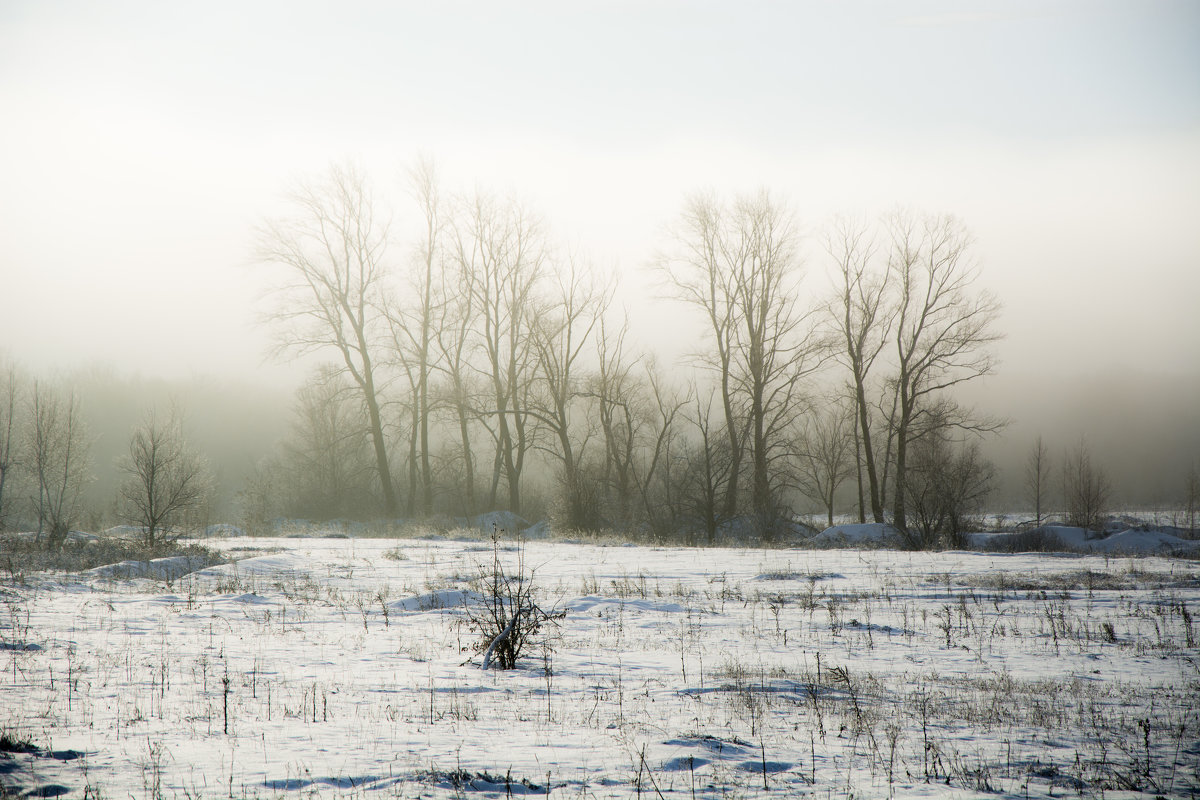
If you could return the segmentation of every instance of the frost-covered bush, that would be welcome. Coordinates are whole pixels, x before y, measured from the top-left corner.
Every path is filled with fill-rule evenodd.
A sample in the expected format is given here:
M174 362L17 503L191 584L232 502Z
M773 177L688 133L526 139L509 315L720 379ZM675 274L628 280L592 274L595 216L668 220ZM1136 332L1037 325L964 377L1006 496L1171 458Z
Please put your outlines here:
M479 565L475 588L481 597L478 603L468 608L468 625L481 636L476 647L482 655L482 668L514 669L518 659L535 641L546 624L553 624L563 615L542 608L538 601L538 590L533 571L526 568L524 561L524 546L520 540L512 551L515 555L515 566L506 565L501 559L500 528L494 524L492 534L492 563Z

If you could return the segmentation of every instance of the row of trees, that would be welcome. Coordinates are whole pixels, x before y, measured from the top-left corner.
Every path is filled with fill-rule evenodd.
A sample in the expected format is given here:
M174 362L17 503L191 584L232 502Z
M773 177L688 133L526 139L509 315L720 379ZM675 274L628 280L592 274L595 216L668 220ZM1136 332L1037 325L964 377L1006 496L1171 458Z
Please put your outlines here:
M532 469L554 476L548 487L558 514L570 525L647 526L660 534L700 530L709 539L735 520L768 539L785 525L800 498L813 498L832 516L838 492L848 479L857 486L859 517L921 531L922 542L951 530L986 493L990 472L972 439L1001 427L953 401L953 387L991 372L998 302L977 287L969 233L954 217L897 213L880 225L841 221L824 240L837 277L832 291L805 288L798 223L785 204L765 192L725 201L709 193L689 197L652 266L706 333L687 370L664 371L630 343L629 326L617 307L613 282L551 245L541 221L519 202L481 192L447 197L430 162L421 162L408 176L422 225L408 251L398 254L390 220L359 170L342 166L292 192L292 215L269 221L258 230L258 259L280 269L272 320L280 354L333 357L300 393L293 440L263 469L250 496L263 515L290 496L309 516L362 515L370 476L379 512L388 516L465 515L498 506L524 512ZM958 474L953 512L931 511L932 486Z
M1026 493L1035 515L1034 523L1039 526L1048 518L1047 509L1061 506L1066 524L1093 530L1101 529L1110 510L1113 498L1113 486L1103 467L1096 463L1085 440L1081 439L1073 446L1064 451L1056 480L1053 460L1042 438L1038 436L1032 444L1025 464L1024 483ZM1195 532L1200 508L1200 475L1194 463L1184 477L1182 514L1177 516L1176 524Z
M468 516L500 507L582 528L611 527L714 542L725 527L768 541L787 529L798 511L821 509L830 525L850 494L859 521L892 522L916 548L952 544L992 489L994 471L978 441L1004 426L956 400L955 388L992 372L998 302L979 287L970 234L954 217L898 212L878 222L839 219L825 231L815 261L833 278L824 286L805 273L799 224L784 202L764 191L727 200L705 192L688 197L649 267L703 332L686 363L665 369L635 344L613 280L553 245L541 220L520 202L481 191L446 195L431 163L423 160L406 176L417 219L404 237L360 170L340 166L292 191L290 215L266 221L257 231L257 258L277 270L271 321L280 358L315 356L320 363L296 395L291 433L240 493L247 519ZM10 371L0 417L0 514L11 514L16 496L47 542L62 541L90 466L75 394L20 380ZM134 432L120 467L128 477L113 506L152 543L206 503L213 481L202 459L186 446L178 412L164 418L150 414ZM1081 447L1062 467L1063 499L1073 520L1093 527L1107 500L1107 482ZM1039 438L1030 462L1030 494L1040 523L1050 483L1049 459Z
M0 529L33 523L37 542L49 549L60 547L81 516L83 491L92 478L91 438L83 417L80 400L74 390L59 388L38 380L28 380L12 365L0 375ZM112 506L116 517L136 527L143 543L150 548L184 531L180 526L203 509L212 491L212 477L204 459L186 444L181 415L174 408L165 420L151 410L131 433L127 451L115 466L125 475Z

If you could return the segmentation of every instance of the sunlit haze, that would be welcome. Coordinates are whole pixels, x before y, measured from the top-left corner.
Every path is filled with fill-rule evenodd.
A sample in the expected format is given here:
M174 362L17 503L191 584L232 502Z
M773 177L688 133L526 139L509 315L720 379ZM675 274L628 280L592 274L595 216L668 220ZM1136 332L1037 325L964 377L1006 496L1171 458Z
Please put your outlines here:
M34 371L68 369L98 362L126 371L171 378L211 375L292 385L298 373L267 359L269 332L257 321L269 275L253 259L253 227L277 211L289 182L350 158L363 166L380 193L394 199L397 232L417 220L403 184L404 169L422 153L436 158L450 192L482 187L518 194L543 215L554 242L621 276L634 327L647 349L677 355L686 345L664 315L684 312L654 292L645 269L687 193L706 186L727 193L765 186L792 205L808 234L803 253L814 298L828 291L828 265L818 234L838 212L873 218L898 207L959 215L975 236L981 280L1004 304L997 392L1007 379L1196 375L1200 357L1200 6L1193 2L527 3L303 3L17 2L0 7L0 351Z

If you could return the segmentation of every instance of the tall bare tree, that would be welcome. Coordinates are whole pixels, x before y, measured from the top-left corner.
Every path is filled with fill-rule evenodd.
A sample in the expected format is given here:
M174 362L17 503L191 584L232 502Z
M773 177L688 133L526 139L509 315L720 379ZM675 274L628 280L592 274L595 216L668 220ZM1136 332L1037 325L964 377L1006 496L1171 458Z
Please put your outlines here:
M174 528L186 519L187 515L203 507L212 492L213 482L206 460L188 446L184 436L182 418L177 409L173 407L166 419L160 419L152 409L131 436L128 453L120 462L120 467L127 477L118 492L118 509L125 520L141 528L143 545L152 548L170 538L176 538L183 532Z
M0 375L0 531L5 528L11 503L7 491L12 485L12 478L21 465L22 444L20 434L22 429L20 423L21 404L20 379L15 366L9 364Z
M79 402L73 390L64 396L35 380L31 391L27 450L36 488L33 504L38 516L38 541L51 549L60 546L77 515L84 486L89 479L91 442L82 419Z
M943 393L962 383L991 373L995 363L990 346L1001 338L993 327L999 313L999 304L989 292L973 290L978 271L970 257L971 237L959 221L952 216L915 216L899 214L892 219L891 269L897 282L894 343L896 401L893 525L904 531L907 524L907 463L909 447L922 432L926 416L934 414L956 426L994 428L994 423L970 422L971 415L950 406Z
M811 313L798 307L798 235L792 214L763 192L754 197L740 199L736 205L738 237L735 279L739 323L735 337L742 367L738 382L746 400L752 464L752 486L751 507L765 533L769 533L780 511L778 495L787 474L783 464L790 454L789 431L802 409L802 381L820 366L820 349L809 325Z
M834 351L836 357L850 372L853 395L859 462L859 494L863 495L861 468L866 467L867 489L873 520L877 523L884 522L884 486L880 477L872 423L872 405L869 396L872 369L887 343L891 332L893 309L888 302L890 272L886 261L881 271L875 267L875 257L878 251L877 243L865 224L842 218L836 221L825 237L826 250L833 258L836 268L837 298L827 308L839 341Z
M384 509L391 516L398 511L381 411L382 384L376 367L386 340L386 316L384 312L385 256L388 239L388 221L378 216L365 177L354 167L333 166L322 180L303 183L290 196L296 214L290 218L267 221L258 232L257 254L260 261L284 266L289 279L276 290L278 306L271 316L280 334L279 352L299 355L332 350L361 393L367 412Z
M562 479L569 520L574 527L585 527L594 522L595 513L587 499L595 496L595 487L583 485L579 467L592 428L586 424L581 435L572 413L586 390L581 370L581 358L592 343L593 334L604 315L612 296L611 288L593 286L584 269L572 257L552 274L554 290L545 307L532 322L530 331L538 360L538 384L540 388L529 411L542 422L555 443L551 450L562 463Z
M434 493L430 443L431 405L430 395L435 353L434 342L442 311L442 236L446 224L435 164L430 158L422 158L409 170L408 177L411 192L421 211L423 228L416 255L416 264L402 301L391 304L388 315L394 352L408 380L409 392L409 511L427 515L433 512Z
M476 469L473 439L473 428L480 415L478 397L484 393L476 387L478 382L470 364L472 352L472 332L475 321L474 308L474 294L467 287L461 264L455 280L448 281L442 286L441 305L443 311L440 324L435 331L435 340L438 356L434 363L444 376L439 393L441 404L452 416L458 442L450 450L457 451L456 466L451 468L451 473L457 476L456 485L459 509L466 517L479 511L476 493Z
M1051 481L1051 466L1049 453L1043 441L1042 436L1038 435L1033 443L1025 464L1025 485L1028 495L1034 506L1035 514L1035 525L1041 527L1044 516L1044 508Z
M704 311L713 340L713 351L701 361L716 372L725 416L725 428L734 462L725 507L727 513L737 506L737 476L743 456L750 459L750 507L764 535L769 535L779 511L779 493L785 473L781 464L787 456L787 432L801 408L803 380L820 365L817 342L810 329L810 314L799 307L798 231L791 211L764 192L737 198L728 208L710 196L696 195L687 202L676 236L676 253L659 261L681 298Z
M631 521L632 505L636 493L635 466L635 451L639 440L642 421L641 404L634 368L639 360L630 354L626 342L629 329L627 318L613 330L605 317L601 316L599 332L595 338L597 367L591 382L590 393L596 402L597 416L604 442L604 453L600 478L615 508L611 512L618 523L627 524Z
M529 334L539 306L537 291L545 265L546 253L541 226L531 213L516 202L502 203L479 192L463 208L457 221L453 250L466 291L470 293L475 326L472 333L484 361L480 373L490 386L487 408L481 410L490 421L495 448L489 503L494 505L502 476L507 487L509 511L521 513L521 478L534 436L528 405L537 366L536 352Z
M732 517L739 508L739 483L744 447L744 419L736 388L735 339L737 320L737 291L730 259L732 255L726 242L726 213L714 195L697 193L686 200L681 217L672 232L674 251L659 257L658 266L683 300L703 312L711 338L711 351L697 355L701 365L715 372L725 424L721 427L727 437L730 462L730 472L722 502L722 516Z

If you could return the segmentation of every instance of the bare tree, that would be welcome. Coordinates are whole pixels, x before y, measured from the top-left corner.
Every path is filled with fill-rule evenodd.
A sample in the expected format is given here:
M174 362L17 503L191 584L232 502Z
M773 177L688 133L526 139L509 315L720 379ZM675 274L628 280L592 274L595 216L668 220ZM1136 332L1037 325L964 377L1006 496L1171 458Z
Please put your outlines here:
M127 476L118 493L118 508L125 521L141 527L143 544L151 549L170 538L176 538L182 533L175 528L191 513L203 507L212 492L212 481L207 462L186 444L181 414L174 407L164 421L153 411L149 411L131 437L128 454L120 461L120 468Z
M677 254L659 262L683 299L704 311L713 335L714 353L701 361L716 372L734 466L724 508L728 514L737 506L737 475L744 454L750 458L750 506L762 533L768 537L781 510L779 492L782 487L789 429L801 408L801 382L820 365L817 342L809 327L810 314L798 308L798 235L793 215L765 192L738 198L728 209L709 196L696 196L687 203L677 237Z
M528 211L515 202L501 204L486 195L476 194L460 213L455 233L454 252L460 277L471 296L475 340L484 360L480 373L490 388L488 407L480 410L495 425L491 429L495 446L489 505L494 505L502 476L507 487L509 511L521 513L521 477L534 435L527 405L538 363L529 330L538 312L537 288L541 280L546 256L540 225Z
M710 546L715 544L719 527L724 520L721 503L732 475L733 463L727 448L728 439L718 430L714 430L713 397L709 396L705 403L697 392L692 395L693 404L686 418L698 436L685 451L684 458L686 467L683 480L685 499L691 516L703 526L707 542Z
M89 477L90 463L89 458L90 442L81 415L78 399L72 390L64 397L36 381L31 391L27 451L36 487L33 503L38 517L38 542L52 549L61 545L78 512L82 490Z
M850 372L853 391L859 473L860 518L864 517L861 506L863 492L861 468L866 468L867 489L873 521L884 523L884 487L879 475L873 435L871 404L868 398L872 368L888 342L895 309L887 303L891 272L886 261L881 274L872 270L878 247L866 225L843 218L837 220L826 236L826 248L836 264L837 298L827 308L839 341L834 354Z
M240 522L246 529L256 533L270 531L269 522L287 513L287 503L283 495L288 489L287 482L284 477L284 467L281 459L277 453L273 453L256 462L237 494L237 504Z
M599 288L591 284L574 259L568 259L565 266L553 274L556 290L546 306L532 322L531 334L538 361L538 383L540 388L529 410L544 426L555 442L550 450L562 463L562 480L569 524L574 527L585 528L596 524L595 489L581 480L579 465L590 433L590 426L586 426L582 436L576 439L578 433L572 414L576 401L586 393L581 374L581 357L592 342L593 333L605 313L612 294L611 287Z
M631 354L626 346L627 320L612 333L606 319L602 317L596 339L597 369L590 382L589 395L594 401L604 445L604 455L599 477L608 494L610 519L627 526L639 521L645 522L653 533L660 536L674 535L684 520L686 500L682 495L680 419L682 410L691 400L675 391L652 357Z
M827 403L827 410L814 412L806 421L797 444L796 466L799 489L809 496L819 499L827 514L827 525L831 527L834 523L836 494L841 484L853 474L854 467L853 438L854 414L838 402Z
M292 431L283 448L282 468L287 484L278 488L288 496L288 514L304 517L331 518L351 515L371 502L375 473L368 422L360 393L346 378L344 370L328 365L318 369L297 392Z
M989 346L1002 337L992 329L999 312L999 303L987 292L972 292L977 270L968 256L972 239L958 220L949 216L917 218L898 214L892 221L891 271L895 274L898 294L895 315L896 392L894 501L893 524L903 531L907 524L907 463L909 447L921 432L925 416L936 412L946 421L948 401L937 397L956 385L991 373L995 363ZM970 421L970 414L960 413L951 425L995 430L996 422Z
M20 379L14 365L9 365L0 376L0 434L0 531L6 527L11 502L6 492L12 485L12 478L21 466L21 427L19 418L21 407Z
M465 517L479 511L476 493L476 470L472 433L480 414L482 391L470 366L472 326L474 322L474 297L462 280L449 281L443 288L442 303L444 311L440 324L434 334L439 356L434 365L445 375L439 390L441 406L452 414L458 442L451 449L458 456L452 460L457 466L451 468L457 489L458 507Z
M604 442L604 453L600 478L616 509L609 512L622 524L630 523L636 488L635 457L644 417L638 383L632 371L639 360L631 356L627 348L628 320L624 321L615 331L611 330L606 318L601 316L599 332L595 338L598 367L591 380L590 395L596 401L597 416Z
M409 290L402 295L404 302L391 303L388 316L394 353L408 380L409 392L408 412L410 416L408 462L409 486L409 513L431 514L433 510L434 494L430 442L431 406L431 377L434 371L435 339L443 308L440 287L442 283L442 235L446 226L435 165L430 158L421 158L409 172L408 177L412 195L420 207L423 223L422 237L417 250L417 262L410 280Z
M819 347L809 328L810 312L799 310L797 278L798 265L796 225L790 213L764 192L755 198L743 198L736 204L739 230L735 276L739 312L736 339L742 369L738 381L746 401L752 465L752 488L751 507L764 534L769 536L781 511L779 493L787 470L782 466L790 454L787 435L802 408L801 382L820 366Z
M645 362L644 379L641 385L646 392L642 422L639 427L643 432L644 441L639 448L643 453L642 457L632 459L634 481L641 495L645 518L655 532L662 534L675 534L678 526L680 499L677 495L677 481L675 475L677 429L676 422L680 412L688 401L687 397L681 397L670 387L651 358Z
M284 266L290 279L277 290L278 307L271 317L280 331L279 351L300 355L330 350L335 352L361 394L366 407L385 512L392 516L398 511L380 408L382 388L376 366L386 331L386 318L383 310L385 273L383 260L388 239L388 222L378 218L365 178L356 168L333 166L323 181L302 184L290 195L297 214L289 219L267 221L259 230L257 252L260 261Z
M658 265L683 301L696 307L704 314L712 340L710 353L698 355L700 363L715 372L725 423L722 429L727 437L731 468L722 503L722 516L733 517L739 506L739 480L744 449L742 435L744 424L736 393L734 341L737 311L736 290L730 266L723 210L713 195L696 194L686 201L683 213L673 233L675 252L659 258Z
M1063 497L1069 524L1091 530L1100 530L1112 493L1111 485L1103 470L1093 463L1089 447L1082 437L1077 445L1066 454L1063 461Z
M1195 461L1189 466L1184 485L1184 510L1191 538L1195 539L1197 530L1197 515L1200 510L1200 470L1198 470Z
M993 488L994 468L982 455L977 441L957 441L953 436L954 427L935 423L912 443L909 473L905 484L913 524L901 530L909 547L916 549L928 549L938 546L961 547L965 545L965 520L971 514L977 512Z
M1043 524L1043 512L1051 481L1051 466L1049 453L1043 441L1042 436L1038 435L1033 444L1025 465L1025 485L1035 509L1035 525L1039 527Z

